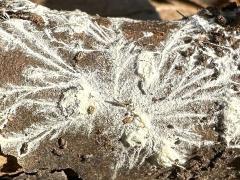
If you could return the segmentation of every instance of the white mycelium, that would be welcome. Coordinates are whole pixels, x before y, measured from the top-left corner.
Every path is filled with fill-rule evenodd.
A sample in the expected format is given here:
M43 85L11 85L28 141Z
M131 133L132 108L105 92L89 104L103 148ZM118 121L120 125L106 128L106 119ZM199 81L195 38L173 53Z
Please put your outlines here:
M202 65L195 66L200 51L194 51L189 57L183 57L180 52L193 47L193 45L184 43L184 38L191 36L195 40L204 39L209 31L216 27L223 28L196 15L180 22L172 22L179 26L170 32L166 39L154 51L146 50L125 39L120 27L124 20L118 19L112 19L110 28L101 27L96 23L92 21L90 16L79 11L67 12L52 11L24 0L17 0L11 2L13 10L26 10L42 16L46 24L51 20L58 22L55 27L39 30L29 21L11 18L1 23L0 34L1 50L8 51L18 49L41 65L27 66L22 75L26 81L19 85L13 84L1 84L0 94L1 102L1 111L0 128L3 129L8 122L9 116L14 115L19 107L36 108L34 113L44 115L44 119L28 127L21 132L13 132L0 135L0 141L1 147L4 152L8 151L20 158L33 152L44 139L48 138L52 139L67 131L90 134L96 123L100 120L102 124L106 124L105 134L117 138L112 140L118 150L116 154L115 170L124 166L131 168L144 162L145 158L152 157L161 165L168 166L177 163L183 164L186 160L187 154L191 152L192 147L208 146L214 142L203 137L196 130L196 126L209 126L217 122L214 114L209 115L205 108L217 101L228 104L225 109L226 138L229 147L239 147L239 122L240 114L238 105L240 101L237 93L230 91L230 86L240 82L234 82L231 77L240 73L236 67L240 60L234 60L232 55L239 55L239 48L233 50L227 41L224 46L224 54L221 58L217 56L212 48L204 44L205 48L201 49L202 53L209 56L205 63L209 64L214 63L215 68L208 68ZM73 67L59 50L65 50L73 57L80 52L84 54L101 52L111 68L107 69L100 69L102 62L93 70L77 66ZM52 34L66 32L69 36L83 32L97 41L92 48L85 48L82 40L74 38L67 43L56 39ZM61 99L52 97L45 98L37 95L49 91L54 91L62 94ZM28 142L28 151L24 154L19 153L23 142ZM89 106L95 107L95 112L90 115L87 111ZM215 79L211 79L216 70L220 73ZM152 36L152 32L146 32L144 36ZM177 66L181 66L181 72L176 72ZM201 118L207 118L207 122L201 123ZM236 31L233 38L240 38ZM178 139L181 143L175 143ZM129 122L123 123L124 119ZM121 138L121 143L117 140ZM194 48L198 49L197 44Z

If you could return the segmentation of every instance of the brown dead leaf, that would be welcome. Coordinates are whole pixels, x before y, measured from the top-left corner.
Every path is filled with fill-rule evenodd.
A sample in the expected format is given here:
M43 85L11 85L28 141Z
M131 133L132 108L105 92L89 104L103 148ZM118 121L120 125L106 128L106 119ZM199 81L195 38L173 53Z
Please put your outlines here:
M156 1L152 0L151 2L154 7L155 7L156 11L160 14L160 18L163 20L174 20L181 19L183 16L179 14L179 12L181 13L185 16L189 16L195 14L200 8L200 7L191 3L185 1L171 0L166 1L168 2Z
M3 156L0 155L0 170L7 162L7 158Z
M221 7L227 4L232 2L236 2L236 3L240 4L240 0L188 0L191 1L195 3L204 7L213 6Z
M45 2L45 0L31 0L32 2L43 5Z
M229 3L234 2L240 4L240 0L151 0L152 5L153 5L158 13L159 13L162 20L175 20L180 19L184 16L181 15L188 16L195 14L198 11L203 8L210 7L208 6L222 7Z

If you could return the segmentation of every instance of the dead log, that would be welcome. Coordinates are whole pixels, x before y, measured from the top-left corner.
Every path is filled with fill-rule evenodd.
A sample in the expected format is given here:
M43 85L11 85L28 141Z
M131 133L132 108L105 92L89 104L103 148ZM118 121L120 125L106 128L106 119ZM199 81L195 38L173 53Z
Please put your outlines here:
M53 173L64 178L103 179L111 179L194 178L198 177L212 179L216 179L224 176L237 177L236 163L239 152L240 129L239 124L240 113L239 104L240 76L239 45L240 41L239 8L233 4L221 10L211 8L203 10L196 15L172 22L148 21L137 21L126 19L103 18L78 11L69 12L52 10L32 3L26 0L11 0L1 4L0 42L0 117L1 174L15 178L33 176L52 177Z

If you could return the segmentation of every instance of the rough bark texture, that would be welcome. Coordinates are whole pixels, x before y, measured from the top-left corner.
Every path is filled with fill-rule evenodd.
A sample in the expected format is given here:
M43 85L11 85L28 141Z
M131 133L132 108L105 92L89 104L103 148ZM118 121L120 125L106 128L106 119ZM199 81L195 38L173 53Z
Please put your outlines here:
M0 160L1 177L13 179L39 178L48 179L163 179L189 179L193 178L210 179L230 179L239 178L240 146L240 111L239 107L240 73L239 46L240 42L239 7L233 4L221 10L211 8L202 11L197 15L172 22L136 21L128 19L114 19L88 15L79 11L68 12L51 10L34 4L26 0L12 0L2 4L2 19L0 23L0 142L1 149Z

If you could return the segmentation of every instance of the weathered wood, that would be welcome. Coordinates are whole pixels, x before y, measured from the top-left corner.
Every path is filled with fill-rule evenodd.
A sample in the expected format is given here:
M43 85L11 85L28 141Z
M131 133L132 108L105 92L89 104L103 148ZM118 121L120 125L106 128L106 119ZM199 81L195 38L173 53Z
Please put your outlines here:
M238 174L233 163L239 155L239 140L240 136L239 123L240 112L238 107L240 102L239 93L240 73L239 49L240 37L239 8L233 5L223 11L213 9L203 10L197 15L173 22L160 22L136 21L128 19L115 19L90 16L79 11L66 12L62 11L53 11L25 0L11 0L2 6L2 18L0 26L0 134L1 156L10 158L15 163L4 162L7 170L1 169L2 173L12 173L18 169L22 177L42 173L54 173L78 176L87 179L109 178L126 179L139 178L143 179L179 177L186 178L198 176L202 178L218 178L228 174L234 177ZM216 173L206 170L215 169Z

